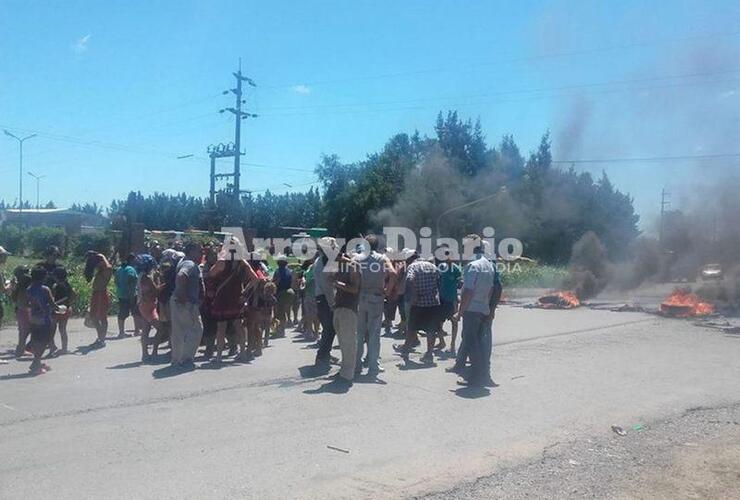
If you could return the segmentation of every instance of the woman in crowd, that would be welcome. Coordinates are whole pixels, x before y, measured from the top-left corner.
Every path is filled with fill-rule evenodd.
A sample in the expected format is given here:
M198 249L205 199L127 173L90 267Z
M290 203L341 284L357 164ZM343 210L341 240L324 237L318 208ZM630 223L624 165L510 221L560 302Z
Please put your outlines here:
M213 302L215 291L215 278L209 273L218 261L218 246L212 242L204 246L204 262L202 266L202 272L204 279L204 298L200 310L203 327L203 342L205 346L204 358L210 359L215 351L215 347L217 330L217 322L212 315Z
M275 318L279 323L277 327L276 337L283 337L285 334L285 328L289 325L290 319L290 312L293 301L294 293L291 287L292 279L292 272L288 266L288 257L282 254L277 256L276 260L278 267L273 276L273 280L277 289L277 304L275 310Z
M16 317L18 332L18 343L15 353L16 358L22 357L26 351L26 344L29 331L29 324L30 312L27 301L26 291L31 282L31 278L29 270L27 266L19 266L14 269L14 277L11 286L11 291L10 296L13 303Z
M235 337L238 348L237 361L247 361L249 354L246 348L246 335L242 321L244 314L244 293L248 283L254 281L258 278L246 260L246 250L236 237L232 236L225 241L216 263L209 271L209 276L213 281L213 297L210 309L210 314L217 324L216 341L216 358L219 363L222 359L222 351L224 350L227 327L231 324L235 332Z
M109 293L107 288L113 274L113 269L107 258L103 255L97 252L89 251L86 258L86 264L84 272L85 277L88 282L92 281L92 292L86 325L95 329L97 333L97 338L93 343L91 347L104 347L108 325L108 314L110 307L110 300Z
M262 336L264 321L264 305L265 287L268 282L268 275L263 265L261 255L257 252L250 252L248 263L255 273L256 278L246 290L244 295L245 309L244 320L248 338L248 350L253 356L258 357L262 355L263 343ZM270 320L272 315L272 303L270 306Z
M140 314L142 362L149 362L148 346L150 342L149 335L152 329L159 330L159 315L157 310L159 289L160 285L155 272L157 265L156 260L150 255L145 254L137 256L137 269L138 275L137 292L138 302L137 306Z
M57 311L54 315L54 322L52 329L50 347L50 355L54 354L59 355L68 354L68 339L67 326L68 320L71 315L73 306L77 296L68 280L68 273L64 267L57 267L54 271L55 284L52 289L54 300L57 306ZM59 330L61 342L61 349L58 351L54 339L57 329Z

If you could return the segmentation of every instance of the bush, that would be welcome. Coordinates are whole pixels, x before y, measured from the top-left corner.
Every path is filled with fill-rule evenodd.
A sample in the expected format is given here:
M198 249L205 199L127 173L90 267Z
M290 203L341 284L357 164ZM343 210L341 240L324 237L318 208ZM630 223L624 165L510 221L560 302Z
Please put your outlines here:
M568 275L567 268L554 266L537 264L532 265L527 264L516 266L510 266L501 270L501 278L504 289L521 287L526 288L534 287L537 288L554 288L559 287L564 278Z
M34 255L42 255L47 248L52 245L58 246L60 249L64 249L65 235L65 231L60 228L41 226L32 228L26 232L25 238L27 243L27 246Z
M112 243L112 239L110 235L104 232L96 232L92 233L84 233L79 236L74 247L74 254L82 258L89 249L105 255L110 255Z
M14 225L5 224L0 227L0 245L10 252L16 255L22 255L25 249L25 242L23 230Z

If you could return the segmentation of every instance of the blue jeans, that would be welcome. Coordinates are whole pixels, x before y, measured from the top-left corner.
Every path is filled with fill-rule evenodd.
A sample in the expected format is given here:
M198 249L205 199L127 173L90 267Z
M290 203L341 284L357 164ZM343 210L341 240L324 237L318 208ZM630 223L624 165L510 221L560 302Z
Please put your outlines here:
M455 367L459 369L464 368L466 361L470 357L471 365L469 381L473 383L484 383L491 377L490 368L490 360L492 352L492 323L485 314L473 312L464 312L463 317L462 337L456 360Z
M316 297L317 313L322 329L321 337L319 341L319 348L316 357L316 362L329 361L335 335L335 331L333 323L333 312L325 296L321 295Z
M362 364L362 358L364 351L364 345L366 341L368 346L367 350L368 374L378 374L379 370L380 338L383 310L383 301L375 298L366 299L361 297L358 307L357 326L357 361L355 370L360 371Z

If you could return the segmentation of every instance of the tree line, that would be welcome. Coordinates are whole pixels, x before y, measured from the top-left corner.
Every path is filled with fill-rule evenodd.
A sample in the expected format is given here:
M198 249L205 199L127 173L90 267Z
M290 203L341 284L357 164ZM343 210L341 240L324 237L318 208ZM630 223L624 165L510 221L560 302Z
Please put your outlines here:
M278 226L326 227L330 234L350 238L391 224L417 229L426 226L439 231L441 236L458 238L470 232L480 232L483 226L494 226L498 238L515 237L523 241L525 255L552 263L567 262L574 243L590 230L599 237L611 258L621 259L639 234L632 198L614 188L605 173L595 180L591 174L553 165L549 134L545 132L536 150L524 156L511 135L505 135L495 147L488 145L479 121L461 119L454 110L437 116L433 137L401 133L390 138L381 149L356 162L343 162L336 154L323 155L315 170L320 185L305 192L247 194L238 199L220 194L214 207L207 198L178 194L132 192L124 199L113 201L107 211L111 219L143 223L148 229L171 230L201 229L216 230L223 226L241 225L255 229L258 236L267 236ZM100 214L102 207L76 204L74 209ZM482 198L480 202L459 210L453 208Z

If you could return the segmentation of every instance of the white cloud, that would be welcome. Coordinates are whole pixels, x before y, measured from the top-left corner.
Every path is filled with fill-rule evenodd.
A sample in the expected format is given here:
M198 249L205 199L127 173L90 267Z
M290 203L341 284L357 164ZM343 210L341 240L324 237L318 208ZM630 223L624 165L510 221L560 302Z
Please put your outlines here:
M85 52L88 48L89 42L91 38L91 34L87 34L77 39L73 46L73 51L79 54Z
M736 94L736 90L728 90L730 91L726 91L719 94L719 99L722 100L727 99L735 95Z
M308 86L300 84L302 85L296 85L292 87L291 88L292 91L298 94L305 95L311 94L311 90Z

